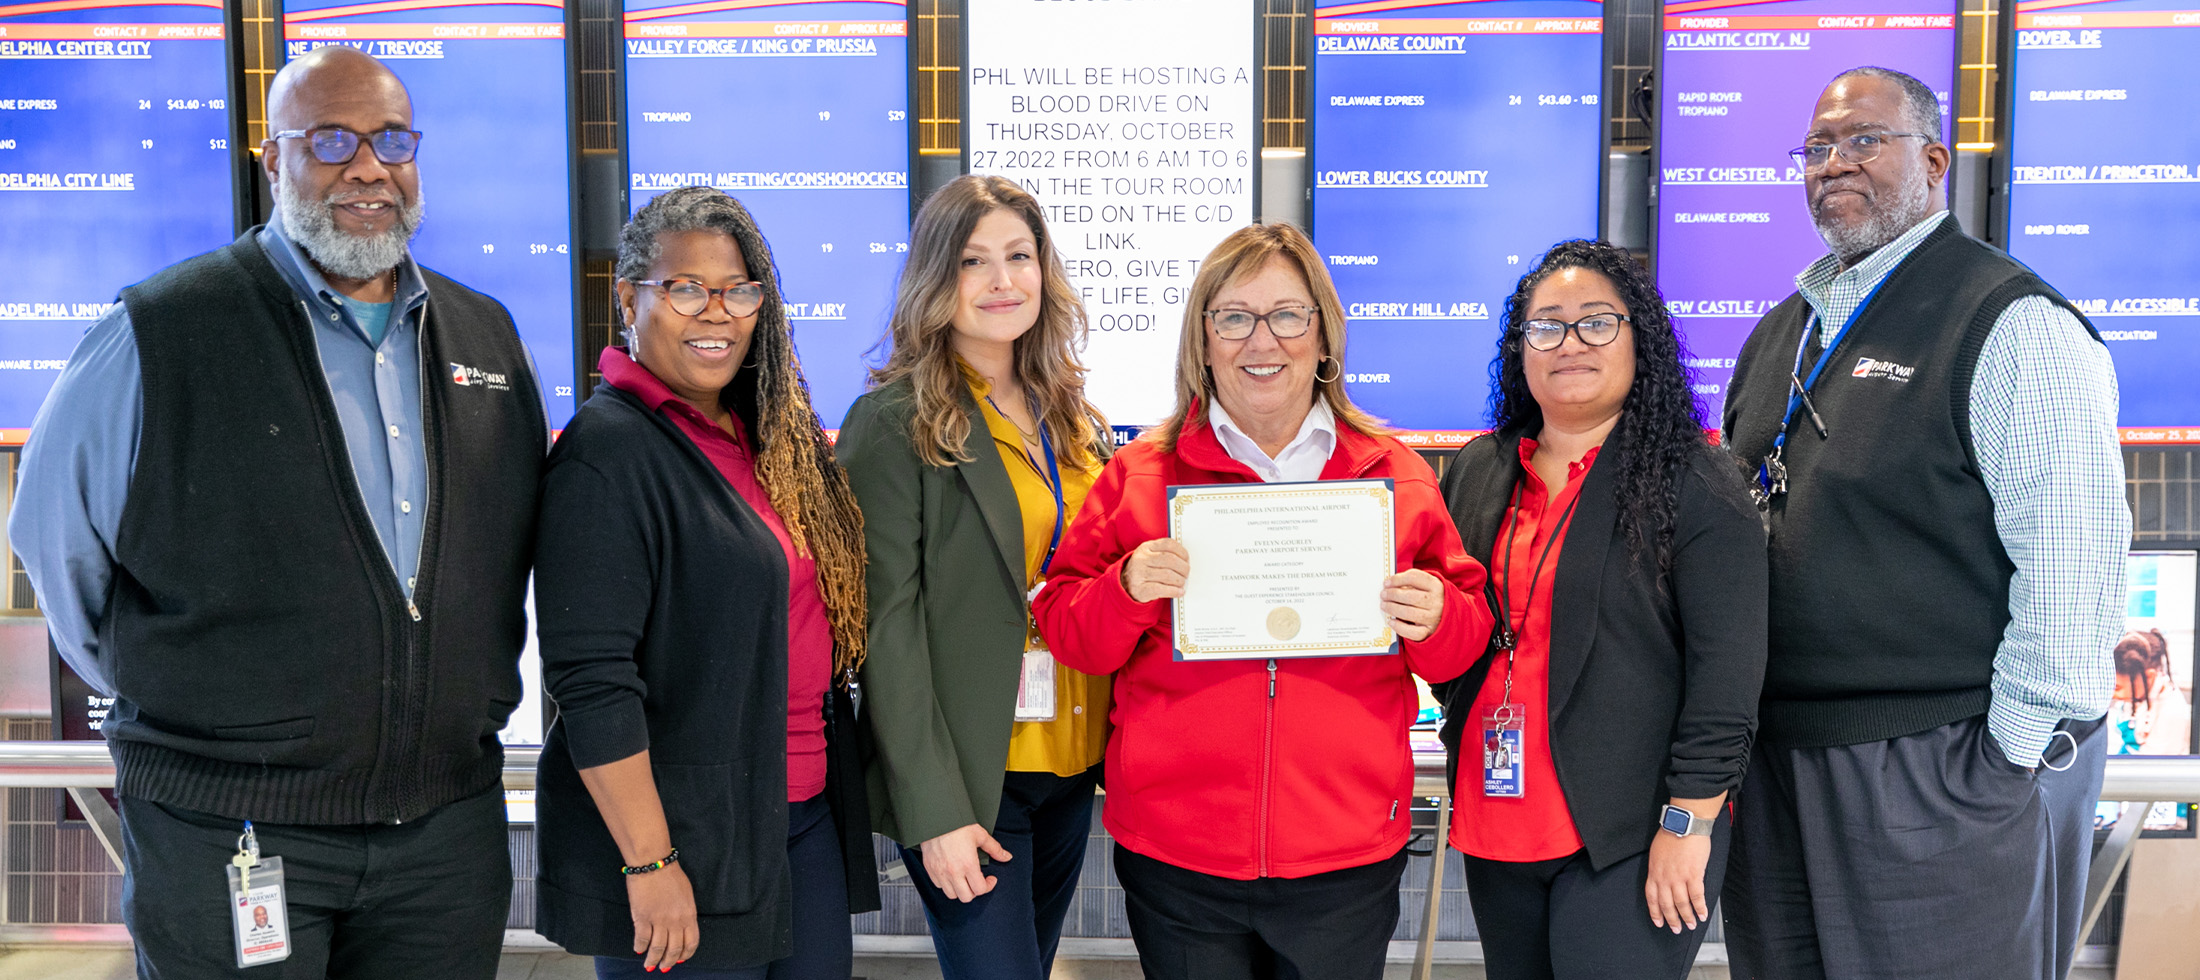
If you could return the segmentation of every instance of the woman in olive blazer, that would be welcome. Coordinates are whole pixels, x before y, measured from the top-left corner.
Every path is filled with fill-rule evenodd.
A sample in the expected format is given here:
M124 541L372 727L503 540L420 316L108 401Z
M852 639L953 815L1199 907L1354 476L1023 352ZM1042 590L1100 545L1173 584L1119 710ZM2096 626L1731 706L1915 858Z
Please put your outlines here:
M837 448L866 519L871 647L862 681L877 752L867 769L877 829L898 842L926 912L945 977L1045 980L1081 869L1107 728L1111 678L1075 672L1054 662L1030 622L1027 600L1106 457L1105 426L1085 399L1075 349L1084 332L1083 312L1049 240L1042 210L1028 192L1004 179L971 176L952 182L929 199L917 218L887 341L888 359L848 415Z

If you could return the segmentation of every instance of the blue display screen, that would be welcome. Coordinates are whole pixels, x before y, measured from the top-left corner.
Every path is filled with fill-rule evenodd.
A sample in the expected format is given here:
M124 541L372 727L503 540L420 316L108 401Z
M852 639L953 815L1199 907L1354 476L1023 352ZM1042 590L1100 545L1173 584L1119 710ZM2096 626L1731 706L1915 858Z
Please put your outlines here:
M218 0L160 5L121 3L90 5L66 1L0 6L0 230L0 354L0 442L20 445L45 396L86 329L115 303L119 290L177 261L225 244L236 235L232 177L238 159L230 140L223 14Z
M2190 0L2105 0L2101 2L2038 1L2019 3L2008 123L2011 169L2006 227L2009 251L2077 305L2099 329L2116 363L2124 441L2136 443L2200 442L2200 284L2200 109L2200 78L2189 65L2200 46L2200 4Z
M906 253L910 213L907 12L903 1L758 3L753 0L710 0L669 6L628 0L624 27L625 120L630 214L664 191L692 185L715 186L740 200L752 213L773 251L801 362L822 424L835 429L865 385L867 353L878 341L890 313L896 278Z
M1552 243L1597 235L1604 123L1601 4L1590 0L1486 0L1418 5L1331 2L1316 4L1311 155L1313 232L1349 315L1346 379L1354 402L1405 430L1417 445L1455 445L1486 424L1487 365L1502 331L1503 305L1521 275Z
M404 82L412 98L415 128L423 133L417 160L426 217L411 250L416 261L504 303L533 356L553 427L561 427L576 409L572 163L564 9L555 0L511 0L495 4L427 0L363 3L288 0L283 17L287 59L328 43L354 46L382 61Z

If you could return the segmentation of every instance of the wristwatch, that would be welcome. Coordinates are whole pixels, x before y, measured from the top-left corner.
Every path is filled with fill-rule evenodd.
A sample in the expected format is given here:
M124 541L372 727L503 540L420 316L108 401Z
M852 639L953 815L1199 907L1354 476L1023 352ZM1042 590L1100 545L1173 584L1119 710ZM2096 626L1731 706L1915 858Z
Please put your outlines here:
M1715 818L1700 817L1680 806L1666 805L1663 810L1660 821L1660 828L1677 837L1700 836L1708 837L1712 834Z

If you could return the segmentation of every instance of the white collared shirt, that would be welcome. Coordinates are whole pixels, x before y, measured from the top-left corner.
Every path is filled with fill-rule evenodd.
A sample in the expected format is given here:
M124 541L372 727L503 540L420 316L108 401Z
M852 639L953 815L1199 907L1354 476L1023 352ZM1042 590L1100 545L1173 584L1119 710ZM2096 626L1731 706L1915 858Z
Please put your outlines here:
M1252 469L1264 482L1301 482L1318 480L1336 446L1337 435L1334 415L1324 399L1317 397L1294 438L1276 456L1271 457L1238 427L1218 402L1210 399L1208 421L1228 455Z

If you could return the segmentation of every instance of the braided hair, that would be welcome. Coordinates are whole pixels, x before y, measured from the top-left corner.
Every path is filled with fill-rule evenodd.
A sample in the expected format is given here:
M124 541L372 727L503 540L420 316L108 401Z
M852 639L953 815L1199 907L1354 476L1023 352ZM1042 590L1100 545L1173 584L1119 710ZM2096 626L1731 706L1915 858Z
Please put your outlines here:
M795 349L776 266L768 244L743 204L712 187L692 186L660 194L638 212L621 233L615 274L626 281L644 278L660 254L663 234L705 230L729 235L739 249L751 279L764 287L747 363L720 395L726 407L742 417L758 444L756 475L798 552L815 559L817 582L827 608L834 648L835 676L847 676L862 664L866 642L865 545L862 515L815 412Z
M1506 326L1490 368L1492 384L1489 413L1493 429L1501 435L1533 437L1543 428L1543 414L1528 386L1523 365L1523 331L1534 290L1555 273L1570 268L1587 269L1606 278L1623 300L1634 330L1635 374L1609 445L1617 442L1618 456L1602 462L1616 470L1615 506L1634 561L1652 557L1659 575L1669 572L1680 479L1693 456L1709 450L1704 415L1696 401L1682 345L1656 285L1629 253L1604 241L1570 240L1555 244L1520 281L1505 306Z

